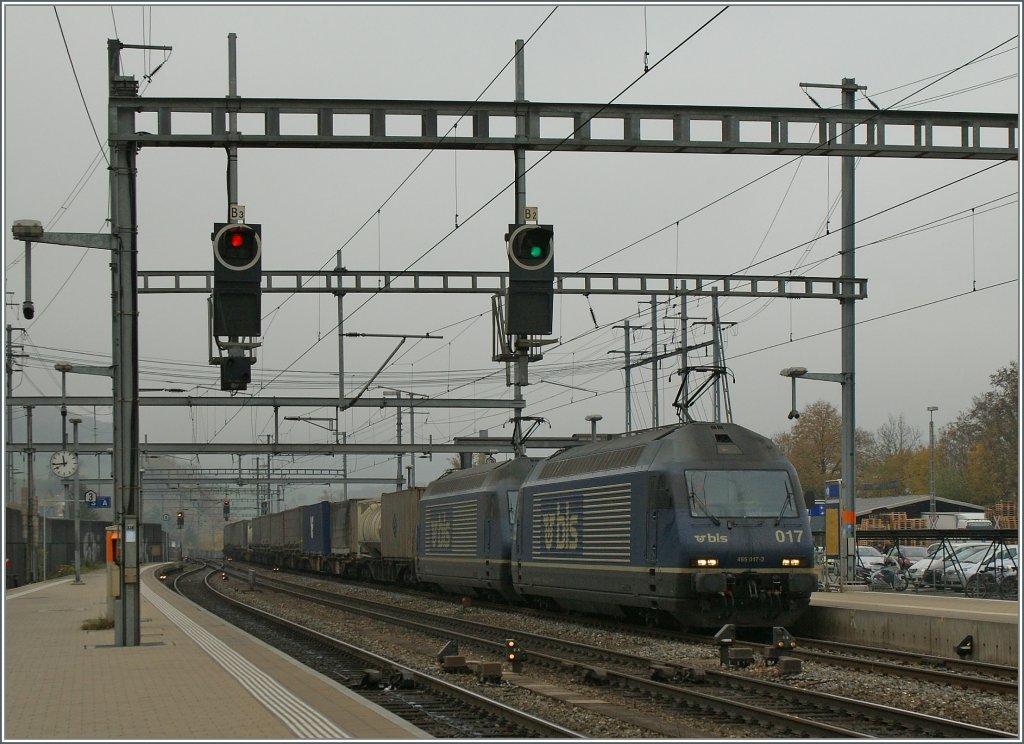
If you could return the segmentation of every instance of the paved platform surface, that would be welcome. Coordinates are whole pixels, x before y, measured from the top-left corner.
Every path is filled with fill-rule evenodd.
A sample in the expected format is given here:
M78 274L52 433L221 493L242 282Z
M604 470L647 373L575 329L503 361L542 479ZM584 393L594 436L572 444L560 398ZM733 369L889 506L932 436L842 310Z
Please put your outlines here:
M815 592L812 596L810 609L788 630L806 637L908 650L945 658L957 658L957 648L969 635L972 639L972 661L1018 666L1020 650L1020 606L1018 601L968 598L955 593L927 594L909 590L904 592L859 591Z
M284 740L302 738L337 739L409 739L429 736L343 687L185 601L160 583L149 566L143 570L139 646L114 646L114 629L82 631L82 623L106 615L106 571L86 572L77 586L72 578L52 580L5 591L4 611L3 740L237 740L241 739Z

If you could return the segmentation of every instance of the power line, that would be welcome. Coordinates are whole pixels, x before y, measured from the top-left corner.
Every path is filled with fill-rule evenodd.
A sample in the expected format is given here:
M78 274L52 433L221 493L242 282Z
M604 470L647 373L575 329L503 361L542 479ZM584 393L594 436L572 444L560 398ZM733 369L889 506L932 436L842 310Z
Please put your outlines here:
M89 110L75 67L62 26L56 6L53 6L53 8L60 32L77 87L91 128L101 152L103 152L103 144L99 136ZM110 163L104 152L104 158L109 168Z

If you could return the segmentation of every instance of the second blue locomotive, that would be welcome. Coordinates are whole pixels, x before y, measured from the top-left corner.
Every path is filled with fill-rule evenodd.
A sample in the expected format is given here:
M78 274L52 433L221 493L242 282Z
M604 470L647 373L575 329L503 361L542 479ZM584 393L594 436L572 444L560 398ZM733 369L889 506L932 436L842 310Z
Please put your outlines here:
M225 555L267 564L432 586L448 592L694 627L716 627L728 622L744 628L791 624L807 607L816 583L809 520L796 471L770 440L735 424L684 423L581 445L541 459L521 458L448 473L422 489L385 494L376 499L314 504L225 526ZM288 511L301 513L302 528L323 535L318 542L288 536ZM269 519L281 523L281 539L252 543ZM354 534L355 512L376 513L376 527L364 518L366 534ZM339 544L325 539L328 533L344 536Z

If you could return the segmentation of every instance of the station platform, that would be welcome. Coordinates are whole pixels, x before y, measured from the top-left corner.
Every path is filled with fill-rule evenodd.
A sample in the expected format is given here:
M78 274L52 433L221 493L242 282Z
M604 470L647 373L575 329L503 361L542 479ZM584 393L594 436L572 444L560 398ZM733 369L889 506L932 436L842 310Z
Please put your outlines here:
M912 591L898 592L862 591L815 592L812 596L810 608L789 630L798 636L913 651L941 658L957 658L956 648L968 635L973 638L971 661L1017 666L1019 661L1020 609L1018 601L967 598L961 594L948 593L928 594Z
M114 646L114 629L83 631L83 623L106 615L106 571L85 572L79 585L70 578L44 581L5 591L4 612L3 740L169 740L402 739L429 738L429 735L178 596L154 577L154 566L143 567L139 646Z

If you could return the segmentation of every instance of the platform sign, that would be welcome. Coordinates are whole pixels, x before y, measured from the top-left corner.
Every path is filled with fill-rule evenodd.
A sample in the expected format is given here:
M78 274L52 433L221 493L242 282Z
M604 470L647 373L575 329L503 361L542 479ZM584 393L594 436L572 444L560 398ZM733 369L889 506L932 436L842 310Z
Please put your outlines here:
M85 500L88 508L111 508L111 497L107 496L98 496L95 491L89 490L85 494Z

